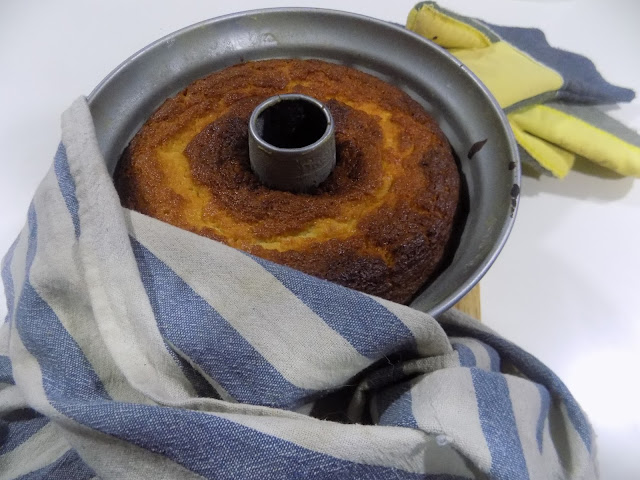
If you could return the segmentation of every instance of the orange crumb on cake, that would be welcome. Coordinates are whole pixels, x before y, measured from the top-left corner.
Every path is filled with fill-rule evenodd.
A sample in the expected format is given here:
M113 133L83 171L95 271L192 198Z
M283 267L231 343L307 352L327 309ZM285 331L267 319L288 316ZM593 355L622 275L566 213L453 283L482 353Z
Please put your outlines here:
M142 127L123 154L113 177L123 205L174 225L211 238L256 255L365 292L399 302L406 302L441 269L454 225L460 197L460 176L449 145L437 124L418 103L396 87L350 67L314 60L288 60L255 61L230 67L195 82L162 105ZM325 182L309 193L291 193L263 187L251 170L248 155L248 122L253 109L267 97L284 93L305 93L325 103L335 119L337 158L335 169Z

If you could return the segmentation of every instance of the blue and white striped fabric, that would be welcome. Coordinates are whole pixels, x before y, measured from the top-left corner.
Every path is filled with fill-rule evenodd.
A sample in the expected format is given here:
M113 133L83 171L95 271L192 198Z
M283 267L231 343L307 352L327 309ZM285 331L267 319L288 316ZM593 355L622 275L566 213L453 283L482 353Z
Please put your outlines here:
M418 311L349 290L267 262L122 208L98 149L87 103L81 98L63 115L63 139L52 168L34 196L26 225L4 259L2 269L9 313L0 330L0 478L49 479L188 479L203 478L230 479L446 479L493 478L497 479L596 478L594 434L579 406L558 378L537 360L461 313L450 311L437 321Z

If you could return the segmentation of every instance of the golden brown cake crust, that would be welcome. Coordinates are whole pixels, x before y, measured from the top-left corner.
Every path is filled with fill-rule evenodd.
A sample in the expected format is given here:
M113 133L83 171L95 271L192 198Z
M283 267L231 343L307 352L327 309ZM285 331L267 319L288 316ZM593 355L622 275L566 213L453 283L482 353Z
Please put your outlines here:
M447 139L432 118L404 92L376 78L349 67L313 60L271 60L235 65L197 81L176 96L166 101L139 131L121 158L114 180L124 206L259 256L361 291L402 303L407 302L441 268L451 234L460 196L460 176ZM265 188L251 171L248 155L248 120L254 108L265 99L278 93L304 93L325 102L336 122L337 165L328 179L311 193L297 194Z

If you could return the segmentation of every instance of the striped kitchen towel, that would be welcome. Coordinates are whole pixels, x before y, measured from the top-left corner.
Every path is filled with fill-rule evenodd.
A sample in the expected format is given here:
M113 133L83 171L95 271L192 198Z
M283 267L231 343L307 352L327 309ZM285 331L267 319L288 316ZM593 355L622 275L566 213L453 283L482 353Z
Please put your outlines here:
M80 98L63 116L63 138L52 167L33 198L26 226L3 260L2 273L10 313L0 329L0 478L104 479L322 479L345 478L379 479L531 479L596 477L594 434L583 412L561 381L536 359L460 312L450 311L437 320L421 312L344 288L265 261L134 212L122 209L97 145L92 119L85 98Z

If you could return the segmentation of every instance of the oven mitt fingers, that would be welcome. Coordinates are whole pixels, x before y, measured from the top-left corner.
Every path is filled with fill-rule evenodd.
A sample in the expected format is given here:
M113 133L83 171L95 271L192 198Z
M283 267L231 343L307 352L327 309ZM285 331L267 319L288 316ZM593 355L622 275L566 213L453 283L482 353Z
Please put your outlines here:
M520 159L524 168L529 167L533 172L537 176L541 174L550 174L559 178L566 176L573 166L576 158L575 154L527 132L509 118L511 127L519 147Z
M475 73L489 89L507 114L517 141L524 152L523 161L534 159L538 164L535 170L548 172L560 178L566 175L579 155L623 175L640 177L640 136L597 109L592 105L632 101L635 95L632 90L611 85L602 78L591 61L579 55L550 47L540 30L534 29L496 26L450 12L441 8L434 2L423 2L412 8L407 21L407 28L437 43L447 49Z
M625 127L620 124L616 130L613 119L593 107L577 106L577 108L554 103L525 107L509 114L508 117L518 141L525 150L556 175L562 177L554 169L555 165L571 167L573 161L567 156L567 162L563 163L563 155L573 152L614 171L622 175L640 177L640 147L624 141L621 137ZM540 154L536 151L537 146L531 139L543 139L551 143L555 153L559 157L553 165L545 165L544 160L547 156L547 151ZM601 127L595 115L600 115L612 120L607 130ZM627 129L627 136L636 135L632 131ZM520 138L516 130L524 132L524 136ZM589 113L594 114L590 119Z

